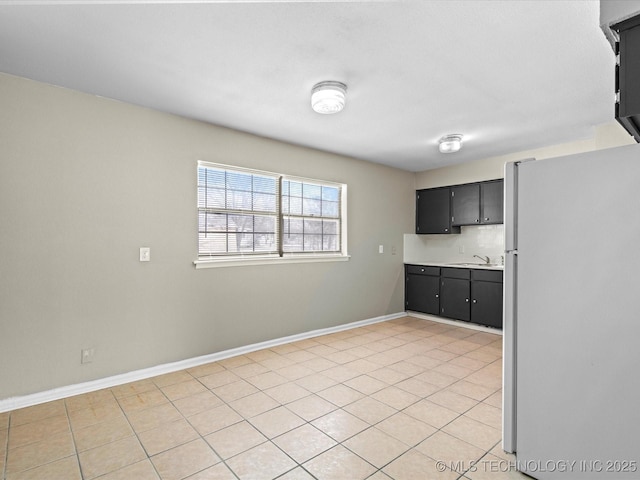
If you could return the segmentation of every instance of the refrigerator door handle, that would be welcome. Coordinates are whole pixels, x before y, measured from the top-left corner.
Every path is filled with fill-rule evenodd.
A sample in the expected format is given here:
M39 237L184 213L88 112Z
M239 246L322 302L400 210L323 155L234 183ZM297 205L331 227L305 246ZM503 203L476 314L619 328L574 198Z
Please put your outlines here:
M504 285L503 324L503 449L510 453L516 452L517 445L516 430L516 358L517 346L516 342L517 320L517 277L518 233L518 174L519 166L523 163L536 160L532 158L516 162L505 163L504 202L505 251Z
M504 185L504 214L505 236L505 249L506 253L517 251L518 245L517 241L518 225L518 169L520 164L536 160L531 158L515 162L509 162L505 164L505 169L504 174L505 178Z
M517 207L516 203L517 181L517 162L505 163L504 201L504 213L505 235L505 253L509 253L517 248L516 237L516 211Z
M503 450L510 453L515 453L517 448L516 421L516 371L517 345L516 341L517 323L517 251L510 251L505 256L504 279L503 287L504 291L503 316L504 320L503 327L503 385L502 414L503 438L502 442Z

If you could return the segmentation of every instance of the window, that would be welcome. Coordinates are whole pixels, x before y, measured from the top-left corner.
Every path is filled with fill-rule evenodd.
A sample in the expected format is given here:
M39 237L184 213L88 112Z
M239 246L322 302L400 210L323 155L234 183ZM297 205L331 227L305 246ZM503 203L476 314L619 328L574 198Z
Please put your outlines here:
M198 161L198 262L212 263L218 261L302 257L319 259L346 255L345 207L346 185L293 177L274 173L257 171Z

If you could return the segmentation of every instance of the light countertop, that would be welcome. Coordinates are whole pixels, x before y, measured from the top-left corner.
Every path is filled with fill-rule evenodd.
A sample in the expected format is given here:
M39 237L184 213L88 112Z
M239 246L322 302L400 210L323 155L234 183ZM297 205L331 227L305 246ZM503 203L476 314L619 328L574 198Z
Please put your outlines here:
M426 262L420 261L414 262L410 261L406 261L403 263L410 265L431 266L442 267L461 268L474 269L497 270L504 270L504 266L499 264L488 264L471 262L467 263L461 262L455 262L451 263L447 262Z

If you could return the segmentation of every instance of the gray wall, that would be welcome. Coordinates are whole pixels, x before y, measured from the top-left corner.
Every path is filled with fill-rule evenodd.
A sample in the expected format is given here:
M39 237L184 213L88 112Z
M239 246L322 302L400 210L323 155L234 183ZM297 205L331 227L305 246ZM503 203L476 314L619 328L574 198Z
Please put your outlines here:
M404 171L282 143L0 73L0 399L37 392L298 333L403 311L402 234L413 230L414 175ZM192 263L196 256L196 163L198 159L346 183L348 187L348 231L350 262L235 267L197 270ZM80 349L96 348L95 363L80 365ZM137 251L142 245L151 247L152 262L140 264ZM385 255L377 254L377 245L385 244ZM392 245L398 254L390 255Z

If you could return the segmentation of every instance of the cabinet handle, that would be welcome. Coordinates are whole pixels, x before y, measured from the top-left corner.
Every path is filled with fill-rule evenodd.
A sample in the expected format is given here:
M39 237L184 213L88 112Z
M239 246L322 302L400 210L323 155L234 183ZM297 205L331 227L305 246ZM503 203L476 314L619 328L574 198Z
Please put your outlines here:
M474 304L477 304L477 300L475 298L473 301Z
M477 219L476 218L475 223L479 223L479 219Z
M468 297L467 299L466 297L465 302L468 303L469 301Z
M439 298L439 295L437 294L436 293L435 298Z
M491 220L487 217L486 216L485 221L488 221Z
M448 232L448 229L445 228L444 231L447 232Z

